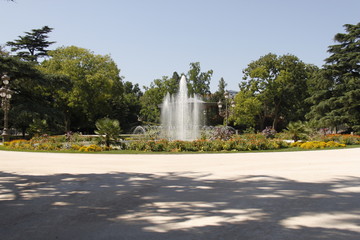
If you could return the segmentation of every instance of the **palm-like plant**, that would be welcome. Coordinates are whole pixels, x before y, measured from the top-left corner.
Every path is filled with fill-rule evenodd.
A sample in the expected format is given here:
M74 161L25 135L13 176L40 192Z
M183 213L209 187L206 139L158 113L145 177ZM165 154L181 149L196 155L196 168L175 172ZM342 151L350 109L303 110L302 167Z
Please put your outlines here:
M105 141L105 145L108 147L110 147L111 140L112 141L116 141L121 131L120 124L118 120L111 119L107 118L98 119L95 125L97 129L95 132L97 134Z
M311 130L306 124L300 121L295 121L297 122L290 122L287 127L288 128L283 131L288 133L292 136L291 137L295 142L301 140L305 140L308 136L309 133L310 135Z

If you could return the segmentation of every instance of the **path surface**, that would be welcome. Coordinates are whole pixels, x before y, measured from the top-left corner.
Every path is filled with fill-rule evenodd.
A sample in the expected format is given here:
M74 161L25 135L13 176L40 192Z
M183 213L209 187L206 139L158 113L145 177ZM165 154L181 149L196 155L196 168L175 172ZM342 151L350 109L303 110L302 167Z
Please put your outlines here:
M272 239L276 240L317 239L355 240L360 238L360 148L350 149L297 152L173 155L129 155L83 154L31 153L0 151L0 240L37 239L76 239L97 240L108 239L163 240L192 239L197 240L240 239L253 240Z

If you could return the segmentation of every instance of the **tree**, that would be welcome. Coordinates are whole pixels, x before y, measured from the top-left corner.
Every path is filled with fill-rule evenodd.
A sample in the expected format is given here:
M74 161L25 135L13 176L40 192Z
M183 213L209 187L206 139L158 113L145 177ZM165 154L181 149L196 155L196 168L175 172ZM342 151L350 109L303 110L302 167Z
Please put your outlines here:
M229 120L234 122L234 125L243 126L246 128L252 128L256 127L259 122L263 122L265 120L260 118L265 116L261 114L262 108L262 103L257 96L253 92L243 89L236 95L234 100L236 104L233 110L233 114L231 114Z
M140 98L141 106L141 110L140 112L142 121L150 123L160 123L160 111L159 106L163 101L164 98L167 93L174 94L178 91L180 78L178 74L175 71L171 79L167 76L163 76L162 79L155 79L150 85L150 87L144 87L145 91L144 95Z
M62 47L48 53L51 59L43 61L38 68L44 73L59 76L64 80L67 79L66 87L55 89L53 93L57 107L61 109L64 119L64 125L66 133L71 128L78 130L91 128L94 124L95 120L108 115L112 109L112 100L115 96L123 94L122 78L118 75L120 71L112 59L107 55L96 55L89 50L73 46L69 47Z
M225 101L225 96L224 96L226 89L227 84L224 79L224 78L221 77L218 84L218 88L216 92L212 94L210 94L210 97L206 99L205 97L204 101L206 101L216 103L220 101L223 102ZM215 125L222 124L224 119L220 116L216 105L215 107L210 107L206 108L206 116L207 124L210 125Z
M304 104L304 99L308 97L307 86L307 82L312 73L313 67L305 64L295 56L289 54L287 55L279 56L270 53L262 57L256 61L250 63L244 71L244 81L240 86L241 92L239 97L235 99L236 105L241 106L242 104L245 108L238 113L240 117L241 112L251 114L248 116L241 116L242 120L234 116L236 122L240 123L251 122L255 119L254 113L257 114L258 127L261 131L269 122L274 130L280 128L279 121L283 124L287 122L302 119L308 107ZM254 112L249 111L253 105L257 107ZM249 101L240 102L249 97ZM245 107L244 104L251 104ZM257 108L261 105L260 109Z
M155 79L150 85L150 87L144 87L145 89L144 95L141 98L141 103L142 107L140 112L141 118L144 122L153 123L160 123L160 111L159 106L162 102L167 93L174 94L178 92L179 84L181 77L177 72L174 72L171 78L164 76L160 79ZM210 86L209 86L212 74L212 70L205 72L201 72L200 63L191 63L187 78L188 88L188 93L190 96L196 94L203 96L210 93Z
M189 95L192 95L197 94L201 96L204 96L210 93L210 83L213 72L212 70L208 70L207 72L201 72L200 62L196 62L194 63L190 63L190 69L188 73L187 79L188 83Z
M8 51L6 51L5 47L1 45L0 46L0 56L4 57L8 57L10 55Z
M344 25L346 33L340 33L336 34L334 40L338 43L329 47L328 51L331 55L325 61L326 63L321 71L313 81L314 90L308 100L312 104L311 111L307 114L307 118L315 120L323 127L331 127L335 128L340 125L344 125L355 131L360 132L360 46L360 23L354 25L348 24Z
M11 46L11 51L16 53L17 56L26 61L32 61L37 62L39 58L43 57L48 56L47 54L48 50L46 49L52 44L56 42L52 42L48 41L47 42L48 34L54 29L47 26L45 26L40 29L32 29L31 32L24 32L27 34L24 36L19 36L19 39L12 41L7 42L7 46Z
M10 85L11 89L15 92L11 100L10 121L11 126L21 129L24 136L26 131L31 123L36 119L47 120L52 130L56 131L59 120L57 110L53 108L53 100L49 94L49 89L57 84L48 76L43 74L35 68L33 64L25 62L13 57L6 57L0 56L0 73L4 72L8 72L8 74L11 78Z
M110 147L111 140L112 141L116 141L121 131L120 125L119 121L115 119L103 118L96 121L96 126L97 130L95 130L95 133L99 135L105 141L105 145L108 147Z
M110 114L109 112L109 117L117 119L121 122L124 130L128 130L132 129L136 125L138 125L138 123L141 106L140 98L144 95L140 89L138 84L134 84L126 80L122 86L117 86L123 88L118 90L114 89L114 93L123 92L121 94L114 95L111 101L112 109Z

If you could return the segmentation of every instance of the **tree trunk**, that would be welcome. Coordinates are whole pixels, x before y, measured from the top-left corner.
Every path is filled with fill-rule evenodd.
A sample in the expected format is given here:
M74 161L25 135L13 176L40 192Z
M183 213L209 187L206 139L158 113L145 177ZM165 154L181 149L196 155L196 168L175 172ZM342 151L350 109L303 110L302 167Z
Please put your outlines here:
M272 126L272 127L275 131L277 129L277 125L279 120L279 115L280 101L275 105L274 116L274 118Z
M65 113L64 114L64 128L65 132L69 132L70 130L70 123L71 121L69 116Z

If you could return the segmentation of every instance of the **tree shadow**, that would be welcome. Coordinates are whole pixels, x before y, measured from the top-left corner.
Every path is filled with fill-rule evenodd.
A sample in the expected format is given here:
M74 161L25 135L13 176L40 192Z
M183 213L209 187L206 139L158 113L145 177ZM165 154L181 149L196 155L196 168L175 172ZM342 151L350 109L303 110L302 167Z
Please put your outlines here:
M128 173L94 174L83 174L73 175L69 174L38 176L22 175L0 172L0 239L182 239L338 239L359 239L360 233L360 177L344 177L321 183L299 182L274 176L257 175L241 176L233 180L213 179L209 175L192 172L152 174Z

